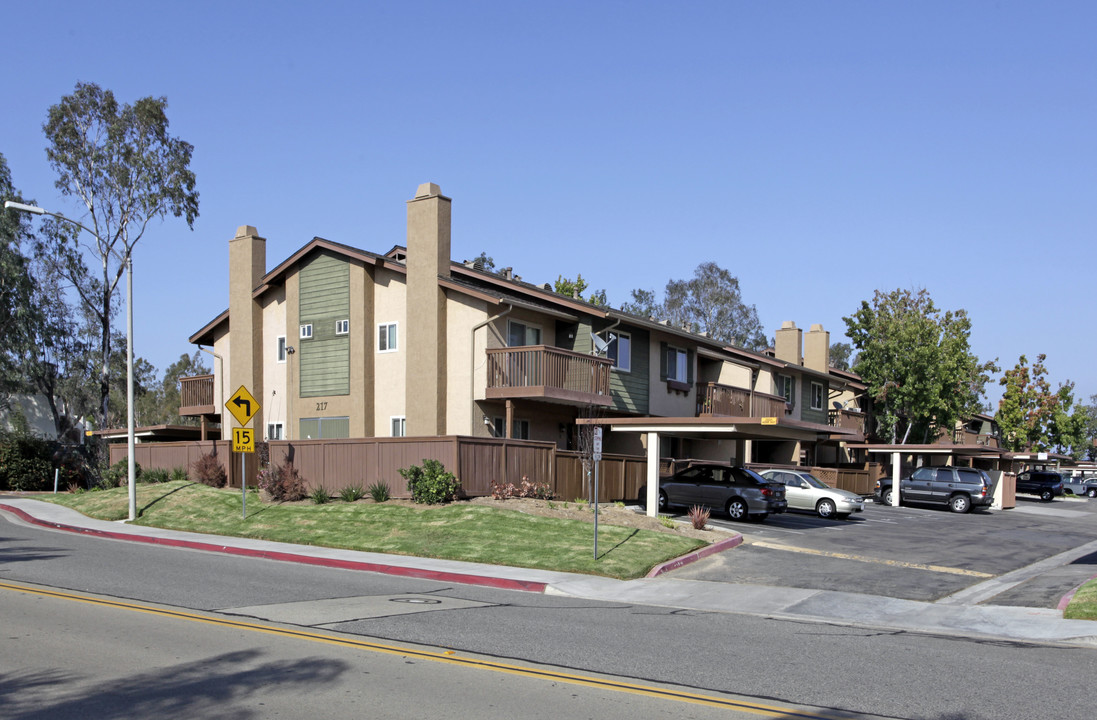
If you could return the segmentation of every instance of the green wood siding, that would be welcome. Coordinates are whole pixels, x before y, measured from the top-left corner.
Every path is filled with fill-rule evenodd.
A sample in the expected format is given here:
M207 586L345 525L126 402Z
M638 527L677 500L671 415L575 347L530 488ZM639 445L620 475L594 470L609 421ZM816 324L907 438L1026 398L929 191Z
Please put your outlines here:
M801 411L801 417L802 421L824 424L828 422L826 404L828 400L827 384L815 381L808 377L802 377L797 379L800 386L799 399ZM811 407L811 386L814 381L822 386L823 390L822 396L823 400L823 409L814 411Z
M301 397L348 395L350 390L350 335L336 335L336 322L349 318L349 264L327 253L318 253L310 258L302 267L299 274L300 285L299 323L313 325L311 338L298 340Z
M629 334L631 339L631 352L630 356L631 370L627 372L612 369L610 375L610 392L613 403L613 409L624 412L643 414L649 413L650 355L650 334L645 331L620 325L609 331L614 334Z

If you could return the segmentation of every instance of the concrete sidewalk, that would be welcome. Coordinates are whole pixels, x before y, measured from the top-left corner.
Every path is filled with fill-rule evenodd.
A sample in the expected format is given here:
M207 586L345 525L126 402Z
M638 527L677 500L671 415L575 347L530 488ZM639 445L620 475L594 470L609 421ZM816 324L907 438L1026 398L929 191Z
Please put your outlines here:
M906 631L1035 642L1051 642L1097 647L1097 622L1063 619L1060 610L966 604L961 602L931 603L842 592L674 579L666 576L625 581L595 576L463 562L352 551L239 538L204 535L95 520L62 506L32 499L0 496L0 511L37 526L107 538L317 565L613 602L790 619Z

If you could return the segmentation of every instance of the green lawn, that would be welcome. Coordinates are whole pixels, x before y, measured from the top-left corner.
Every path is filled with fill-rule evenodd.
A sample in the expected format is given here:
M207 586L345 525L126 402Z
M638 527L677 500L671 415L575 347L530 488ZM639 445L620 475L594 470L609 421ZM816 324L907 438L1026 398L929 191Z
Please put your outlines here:
M197 483L137 484L138 525L347 549L592 574L627 579L642 577L654 566L705 545L702 541L660 532L599 524L599 559L593 557L593 524L575 520L545 518L463 502L432 506L333 502L322 505L261 503L257 493L248 492L247 519L242 518L240 490L213 489ZM98 519L117 520L128 517L128 499L126 487L105 491L39 496Z
M1097 620L1097 578L1083 585L1076 593L1064 611L1064 618L1071 619Z

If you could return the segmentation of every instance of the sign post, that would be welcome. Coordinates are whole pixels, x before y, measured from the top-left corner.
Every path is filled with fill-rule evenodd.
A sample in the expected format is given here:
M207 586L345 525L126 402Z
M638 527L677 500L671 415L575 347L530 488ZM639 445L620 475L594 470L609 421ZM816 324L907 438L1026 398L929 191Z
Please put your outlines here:
M225 406L242 427L233 427L233 441L232 452L239 453L241 462L242 516L246 520L246 455L255 451L255 433L254 429L246 427L260 409L260 405L244 385L243 385L226 401Z
M593 559L598 560L598 524L599 474L599 467L602 456L602 426L595 426L593 433L593 447L592 460L594 463L594 484L593 488L594 500L594 552Z

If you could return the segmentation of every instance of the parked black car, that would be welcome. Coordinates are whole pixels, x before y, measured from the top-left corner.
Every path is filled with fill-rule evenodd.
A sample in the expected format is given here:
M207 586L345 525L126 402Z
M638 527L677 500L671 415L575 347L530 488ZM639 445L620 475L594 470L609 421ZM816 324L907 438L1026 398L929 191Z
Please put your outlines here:
M766 480L752 470L742 467L716 463L694 463L688 467L660 480L660 488L658 496L659 510L665 510L671 505L691 506L697 505L725 512L733 520L763 520L771 513L784 513L787 507L784 485ZM638 495L641 504L646 502L647 488L642 486Z
M990 506L993 502L992 488L993 482L984 470L965 467L923 467L917 469L908 477L902 479L900 483L900 502L910 502L946 504L952 512L965 513L976 507ZM876 491L876 500L885 504L892 504L892 479L884 478L878 484Z
M1025 471L1017 475L1016 484L1016 493L1039 495L1042 501L1051 501L1057 496L1062 496L1064 492L1062 478L1059 473L1048 471Z

